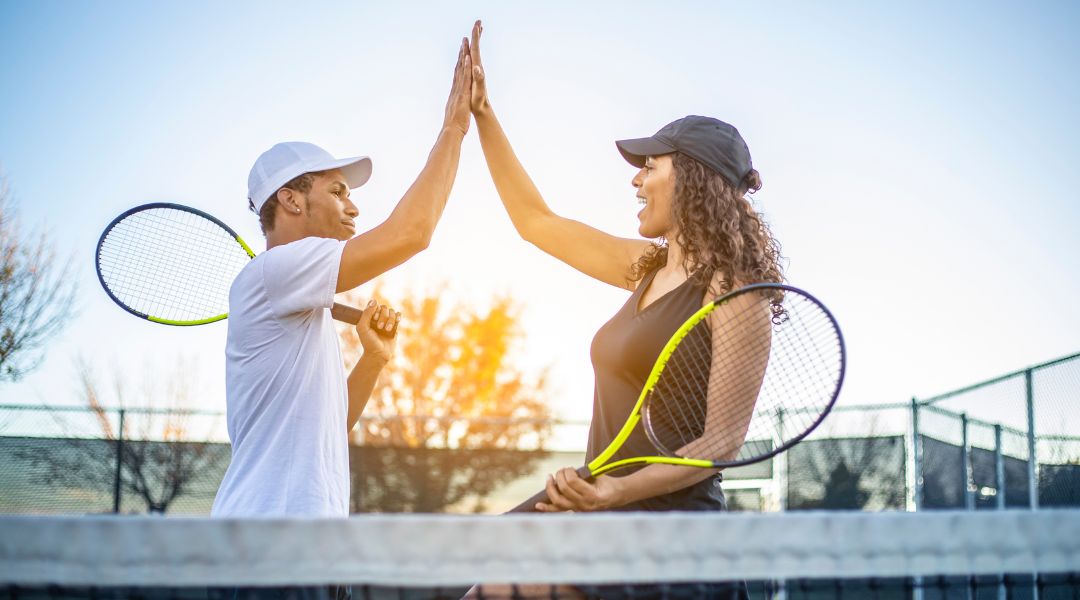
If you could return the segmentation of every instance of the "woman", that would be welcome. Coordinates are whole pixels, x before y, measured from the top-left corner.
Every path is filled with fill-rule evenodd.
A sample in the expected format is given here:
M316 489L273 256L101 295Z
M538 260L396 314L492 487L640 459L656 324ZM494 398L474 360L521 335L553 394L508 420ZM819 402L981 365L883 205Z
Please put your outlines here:
M615 142L625 159L639 169L631 182L641 205L639 235L656 241L615 237L552 212L517 159L492 109L479 52L480 21L472 29L471 50L473 69L471 107L489 169L501 199L519 234L527 241L591 277L633 292L624 307L596 333L591 349L596 381L587 462L605 449L628 417L664 344L685 320L715 297L751 282L782 282L779 245L744 195L759 190L761 182L744 141L734 127L709 117L690 116L668 124L652 137ZM536 504L539 511L654 510L720 510L725 507L719 472L656 463L632 472L626 470L587 481L578 476L574 468L564 468L548 478L546 489L550 502ZM657 453L639 427L612 460Z

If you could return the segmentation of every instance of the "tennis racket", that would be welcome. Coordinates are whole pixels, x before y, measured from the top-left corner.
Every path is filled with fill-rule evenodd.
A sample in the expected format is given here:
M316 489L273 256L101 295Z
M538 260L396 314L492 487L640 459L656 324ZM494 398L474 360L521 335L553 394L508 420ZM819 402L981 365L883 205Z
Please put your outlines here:
M256 255L237 233L220 220L200 210L172 203L150 203L130 209L117 217L106 227L97 244L95 263L98 278L107 295L124 310L140 318L157 323L179 326L203 325L228 318L228 290L240 270ZM336 303L330 308L334 319L355 325L360 319L362 310ZM376 330L380 335L393 336L396 331L396 323L392 331Z
M588 481L613 470L659 463L715 469L744 465L768 459L794 446L820 424L834 405L845 376L846 355L842 334L834 317L820 301L802 290L782 284L753 284L733 291L702 307L681 326L663 348L627 421L610 445L593 460L576 471ZM656 456L624 456L622 446L640 426L657 452ZM549 502L546 492L540 492L509 512L534 512L536 502Z

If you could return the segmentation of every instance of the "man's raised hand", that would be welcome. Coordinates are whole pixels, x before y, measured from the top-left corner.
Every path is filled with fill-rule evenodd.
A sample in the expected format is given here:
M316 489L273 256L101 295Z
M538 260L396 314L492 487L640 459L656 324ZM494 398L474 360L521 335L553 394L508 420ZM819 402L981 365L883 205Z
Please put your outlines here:
M444 128L453 128L460 131L463 135L467 133L470 121L470 100L472 85L472 61L469 48L469 42L467 38L463 38L455 68L452 86L445 110Z

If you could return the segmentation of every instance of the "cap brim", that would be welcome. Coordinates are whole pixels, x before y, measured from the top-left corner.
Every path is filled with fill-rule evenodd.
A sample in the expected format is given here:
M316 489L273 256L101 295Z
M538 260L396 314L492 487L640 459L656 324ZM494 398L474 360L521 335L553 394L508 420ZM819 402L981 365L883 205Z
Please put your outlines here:
M656 156L673 153L676 149L665 143L653 137L647 138L641 138L615 141L616 145L625 160L634 166L640 168L644 167L647 156Z
M316 168L309 169L308 172L333 170L334 169L340 169L345 176L346 181L351 189L355 189L365 184L370 178L372 171L372 162L370 158L365 156L334 160L329 162L321 164Z
M304 173L311 173L339 169L343 172L347 183L352 190L365 184L369 180L372 170L372 163L369 157L361 156L321 162L311 162L297 166L292 166L279 172L274 176L266 179L260 189L249 199L255 206L256 211L260 211L267 199L290 180Z

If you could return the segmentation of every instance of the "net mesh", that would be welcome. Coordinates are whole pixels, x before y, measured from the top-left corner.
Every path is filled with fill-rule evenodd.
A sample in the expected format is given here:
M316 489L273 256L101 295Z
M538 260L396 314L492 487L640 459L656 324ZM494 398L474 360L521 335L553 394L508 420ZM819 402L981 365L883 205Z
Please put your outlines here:
M777 515L667 513L454 517L430 515L363 516L345 520L253 520L221 521L187 518L0 518L0 598L343 598L457 598L462 597L635 598L1077 598L1080 594L1080 510L901 513L804 513Z
M115 298L132 310L151 317L182 322L204 320L228 313L228 291L234 278L250 259L246 251L228 231L212 221L195 213L175 208L156 207L135 212L115 224L103 237L97 259L102 282Z

